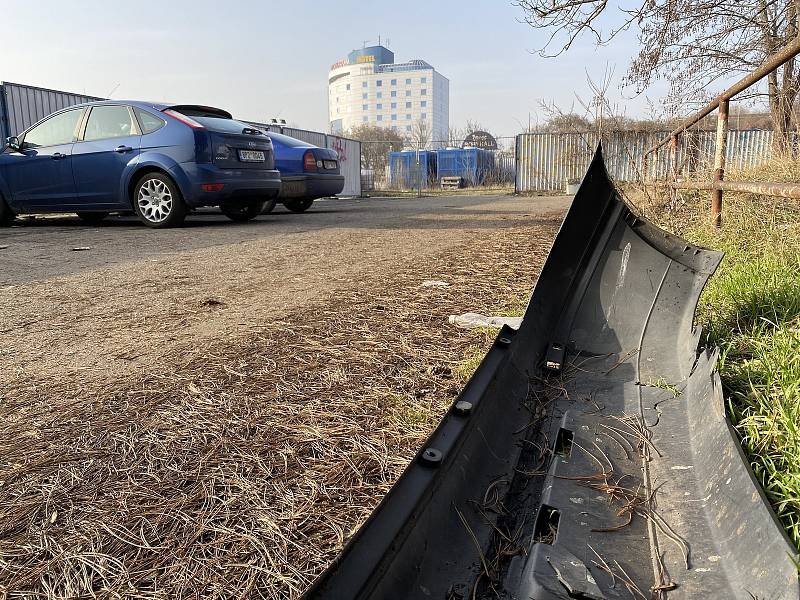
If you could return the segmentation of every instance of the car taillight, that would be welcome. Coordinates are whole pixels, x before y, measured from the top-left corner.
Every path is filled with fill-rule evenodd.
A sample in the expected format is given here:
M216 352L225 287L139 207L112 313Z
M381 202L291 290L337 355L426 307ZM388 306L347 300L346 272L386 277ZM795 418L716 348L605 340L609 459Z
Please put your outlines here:
M304 171L317 171L317 162L311 150L309 150L304 153L303 161Z
M189 117L171 109L167 109L162 112L168 115L173 118L189 126L194 129L205 129L205 127L200 123Z

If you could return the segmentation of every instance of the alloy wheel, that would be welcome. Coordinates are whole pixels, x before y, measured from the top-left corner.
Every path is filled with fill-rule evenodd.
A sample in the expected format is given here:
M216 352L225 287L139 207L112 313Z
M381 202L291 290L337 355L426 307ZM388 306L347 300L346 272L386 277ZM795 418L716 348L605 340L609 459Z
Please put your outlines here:
M140 212L144 218L153 223L160 223L167 219L171 213L173 208L173 196L171 191L167 184L159 179L153 178L147 180L140 185L137 198L137 202Z

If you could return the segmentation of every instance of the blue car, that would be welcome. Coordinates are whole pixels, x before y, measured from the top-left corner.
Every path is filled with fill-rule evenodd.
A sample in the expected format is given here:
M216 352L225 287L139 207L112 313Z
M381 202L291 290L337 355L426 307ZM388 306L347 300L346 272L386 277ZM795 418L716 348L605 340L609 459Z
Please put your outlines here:
M267 132L273 143L276 168L280 171L282 183L278 199L292 212L303 212L312 206L314 199L331 196L341 193L344 186L344 176L340 174L340 168L337 151L318 147L308 143L282 134ZM267 206L267 212L273 207Z
M233 119L230 113L220 109L196 105L174 105L127 101L103 101L78 105L56 112L17 136L8 138L0 156L0 225L9 226L19 213L74 212L87 222L97 223L111 212L133 211L146 226L157 228L175 226L182 222L189 211L201 206L218 206L225 215L235 221L246 221L260 214L267 202L274 202L281 188L280 173L275 167L272 141L264 132Z

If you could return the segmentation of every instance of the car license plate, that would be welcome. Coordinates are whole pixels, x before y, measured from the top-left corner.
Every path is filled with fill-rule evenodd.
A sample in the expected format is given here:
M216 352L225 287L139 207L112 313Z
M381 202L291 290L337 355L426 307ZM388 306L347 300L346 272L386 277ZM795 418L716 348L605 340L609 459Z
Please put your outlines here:
M322 162L325 169L336 169L337 167L337 161L329 161L327 160Z
M265 155L263 151L243 150L239 150L239 157L240 161L245 162L265 162Z

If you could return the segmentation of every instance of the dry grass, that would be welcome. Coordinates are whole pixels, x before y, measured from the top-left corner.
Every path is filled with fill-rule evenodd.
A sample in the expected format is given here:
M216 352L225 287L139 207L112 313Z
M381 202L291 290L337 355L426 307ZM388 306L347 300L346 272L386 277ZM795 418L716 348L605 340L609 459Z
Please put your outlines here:
M161 357L146 375L84 387L77 378L44 383L28 378L13 382L0 399L0 597L27 598L125 597L130 598L296 598L328 564L385 493L464 383L454 370L468 348L484 335L447 326L447 315L472 310L491 312L503 307L503 298L528 294L560 220L554 217L538 226L508 228L501 239L489 234L467 245L399 271L390 278L376 276L357 283L330 302L320 302L240 338ZM450 288L421 288L424 279L445 279Z

